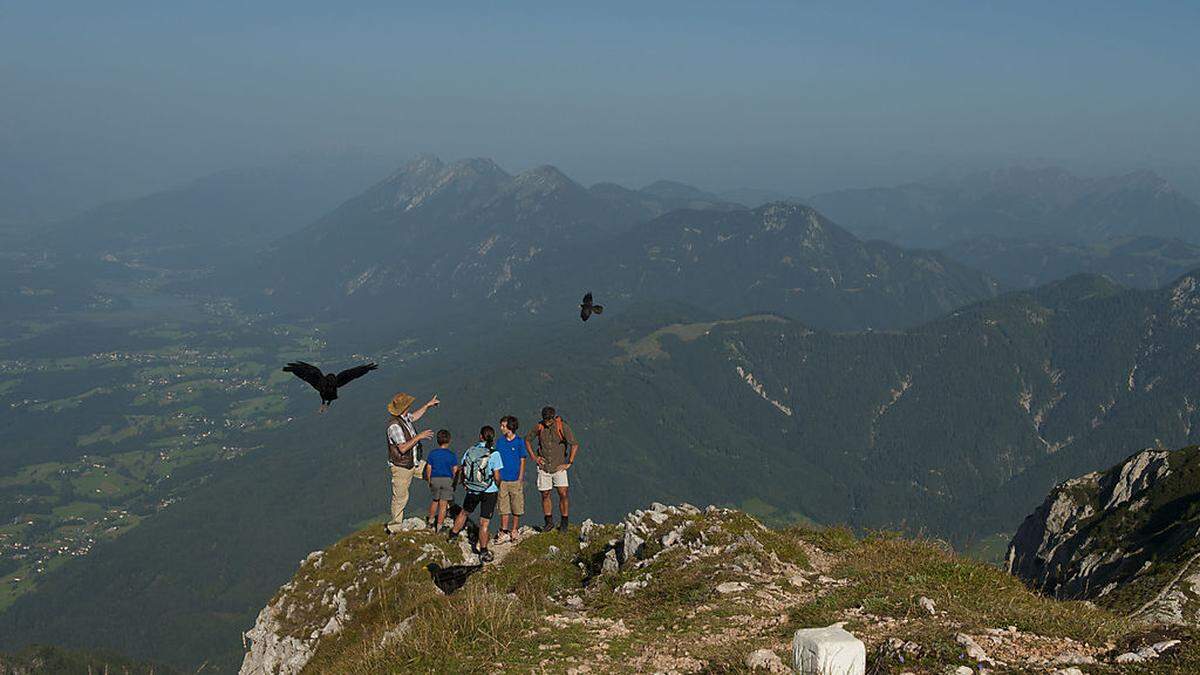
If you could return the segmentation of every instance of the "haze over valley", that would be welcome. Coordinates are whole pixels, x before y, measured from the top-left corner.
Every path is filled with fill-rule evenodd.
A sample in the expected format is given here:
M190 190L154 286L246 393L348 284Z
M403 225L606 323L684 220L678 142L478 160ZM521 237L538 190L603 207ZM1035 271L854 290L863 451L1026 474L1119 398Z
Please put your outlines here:
M571 474L572 522L622 523L620 550L573 529L536 555L549 579L580 569L577 612L626 612L638 627L637 575L689 534L660 532L627 551L651 503L713 505L731 511L670 511L670 526L700 517L741 528L743 514L772 528L773 564L822 565L850 550L891 544L838 542L877 530L930 539L975 575L1019 575L1034 594L1056 589L1128 613L1189 564L1193 468L1200 425L1200 153L1191 8L1008 8L926 8L924 21L898 9L618 7L610 15L572 8L359 10L171 9L142 5L53 17L34 7L0 9L0 85L17 94L0 133L0 643L0 669L237 672L268 602L300 593L321 552L377 544L389 503L384 407L397 391L442 400L418 426L450 429L465 449L480 425L514 413L526 432L547 403L568 419L582 446ZM378 363L319 415L315 391L280 368L299 359L327 369ZM846 619L825 609L775 608L789 630ZM345 667L319 628L298 668ZM1111 486L1133 471L1143 475L1140 503ZM365 664L402 670L429 663L393 654ZM1153 606L1192 627L1189 600ZM424 514L429 487L416 480L409 511ZM1078 532L1046 515L1069 501ZM533 647L517 669L558 665ZM617 602L594 605L603 573ZM583 293L605 308L581 322ZM1109 527L1147 544L1127 552ZM1143 522L1174 519L1169 540ZM538 590L537 612L566 599ZM541 503L527 480L528 525ZM1025 41L1015 51L993 26ZM508 578L499 563L481 585ZM1091 570L1083 553L1113 560ZM930 665L945 654L923 645Z

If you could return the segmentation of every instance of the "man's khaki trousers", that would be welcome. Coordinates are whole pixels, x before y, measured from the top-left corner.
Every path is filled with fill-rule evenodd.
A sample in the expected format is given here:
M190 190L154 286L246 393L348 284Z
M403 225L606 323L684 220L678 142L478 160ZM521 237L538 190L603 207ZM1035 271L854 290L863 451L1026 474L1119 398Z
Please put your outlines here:
M392 489L391 510L391 518L387 525L388 532L396 532L404 519L404 510L409 500L410 486L414 477L422 475L425 465L424 461L419 461L414 468L408 469L396 466L390 465Z

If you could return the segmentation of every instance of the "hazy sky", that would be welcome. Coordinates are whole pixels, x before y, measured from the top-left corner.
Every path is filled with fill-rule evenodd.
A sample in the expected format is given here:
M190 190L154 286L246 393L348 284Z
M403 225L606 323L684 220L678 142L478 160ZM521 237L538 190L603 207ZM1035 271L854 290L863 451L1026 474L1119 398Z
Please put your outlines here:
M1087 171L1162 163L1200 165L1200 2L913 2L843 3L430 3L440 7L363 2L357 11L329 9L333 3L267 2L7 2L0 0L1 164L38 166L47 178L72 171L118 192L133 192L231 166L267 161L289 153L359 146L399 157L426 150L448 158L488 155L512 169L551 162L584 182L612 180L635 185L666 176L712 188L758 186L800 195L842 186L898 182L947 166L1047 158Z

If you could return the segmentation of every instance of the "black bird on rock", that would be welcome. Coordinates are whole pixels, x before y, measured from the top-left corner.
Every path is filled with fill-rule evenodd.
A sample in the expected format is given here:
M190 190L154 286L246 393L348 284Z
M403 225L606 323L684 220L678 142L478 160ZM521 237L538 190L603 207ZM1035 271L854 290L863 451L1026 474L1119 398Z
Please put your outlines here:
M603 305L594 304L592 292L588 292L584 296L580 305L581 310L580 314L581 320L586 322L592 314L602 314L604 310Z
M436 563L431 563L427 566L436 587L448 596L463 587L470 576L483 568L483 564L473 565L458 565L446 567L442 567Z
M325 374L317 367L302 361L288 363L282 370L293 374L308 383L320 393L322 403L318 413L324 413L333 400L338 398L338 388L347 384L353 380L379 367L374 363L368 363L344 370L336 374L332 373Z

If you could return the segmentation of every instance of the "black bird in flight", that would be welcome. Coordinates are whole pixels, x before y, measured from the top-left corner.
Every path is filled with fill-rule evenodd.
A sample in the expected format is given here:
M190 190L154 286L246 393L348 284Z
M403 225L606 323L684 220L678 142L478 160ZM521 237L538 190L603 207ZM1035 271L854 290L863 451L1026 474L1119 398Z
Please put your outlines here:
M584 296L580 305L581 310L580 313L581 320L586 322L592 314L602 314L604 309L603 305L594 304L592 292L588 292Z
M332 401L338 398L338 388L347 384L353 380L379 367L374 363L368 363L344 370L336 374L332 373L325 374L317 367L302 361L288 363L282 370L293 374L308 383L320 393L321 399L321 406L317 412L321 413L325 412Z
M483 568L483 564L473 565L456 565L443 568L436 563L431 563L427 566L436 587L448 596L463 587L470 576Z

